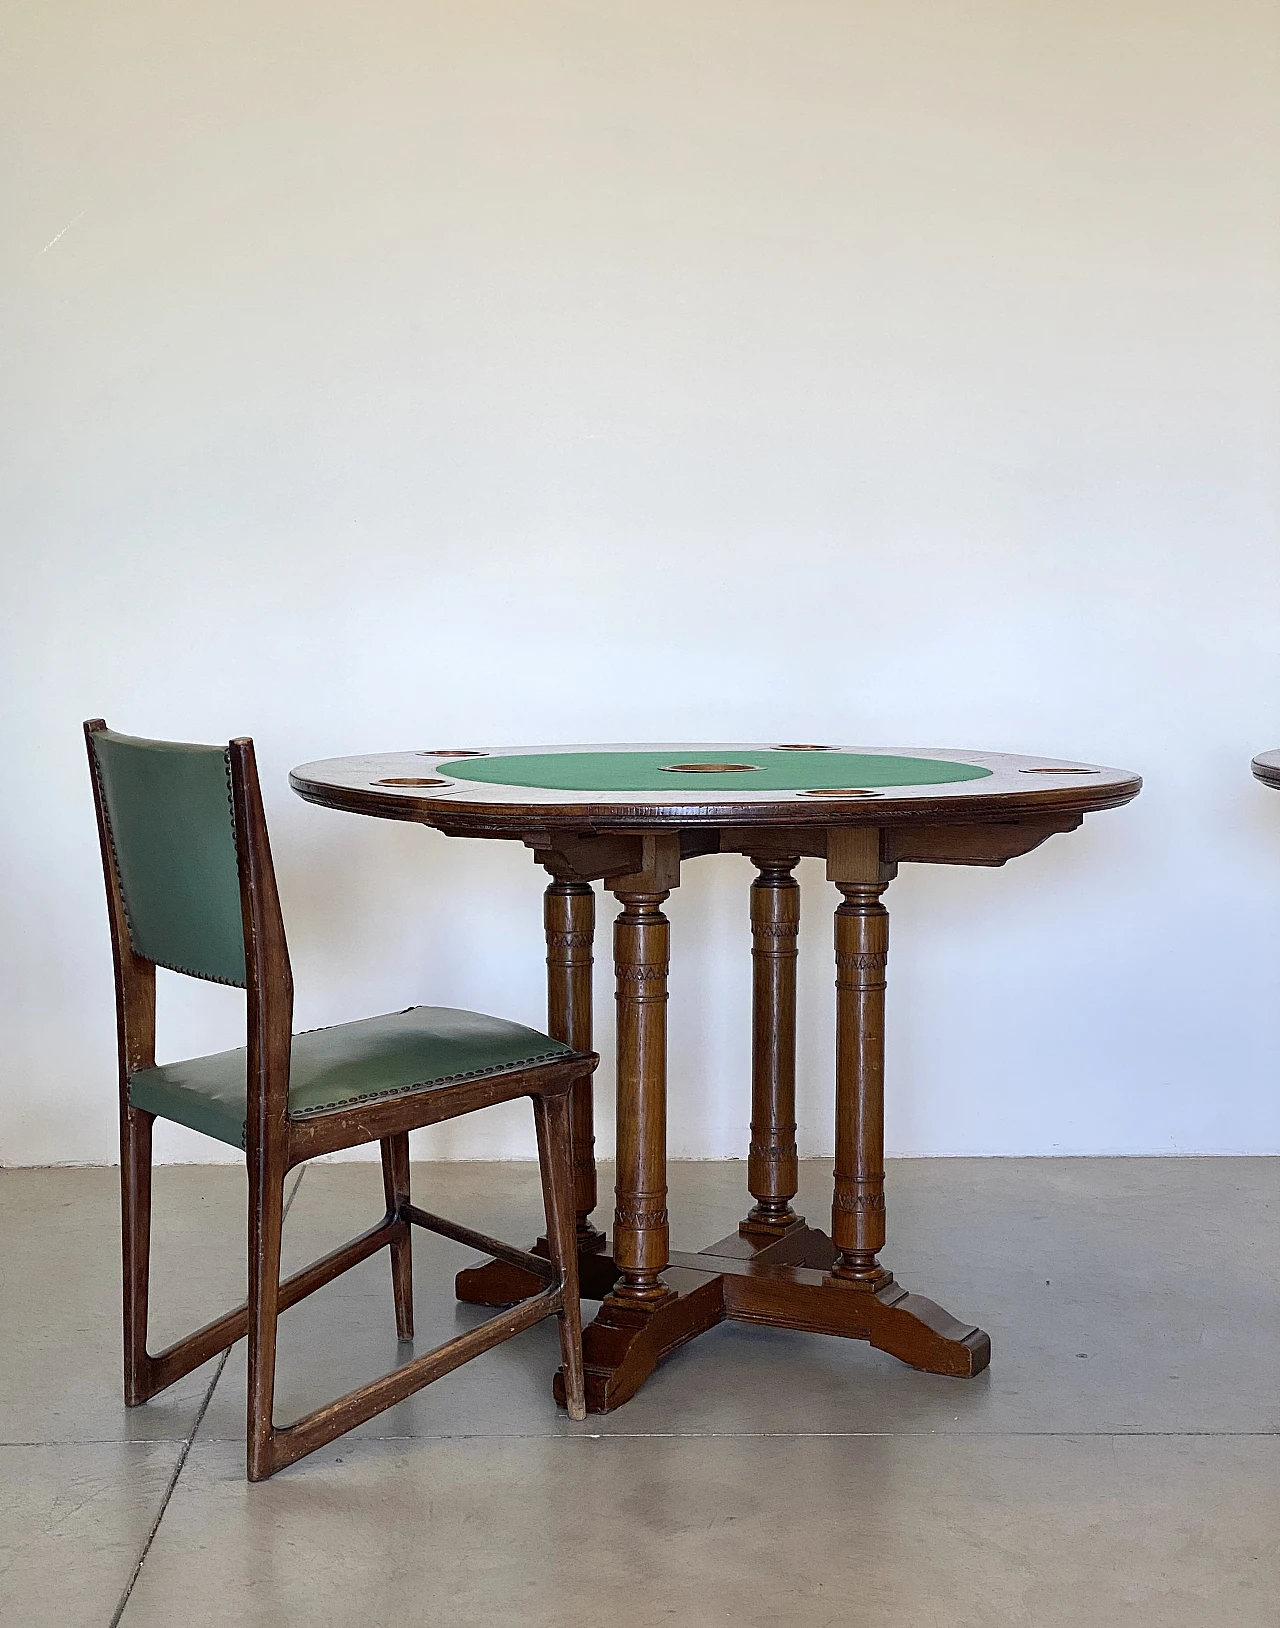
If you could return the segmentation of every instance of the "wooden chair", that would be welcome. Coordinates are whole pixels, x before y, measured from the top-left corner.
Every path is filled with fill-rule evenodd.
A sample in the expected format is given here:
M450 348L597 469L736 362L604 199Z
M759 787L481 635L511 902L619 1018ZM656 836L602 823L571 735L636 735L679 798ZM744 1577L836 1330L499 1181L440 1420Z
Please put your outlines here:
M585 1418L568 1093L598 1060L521 1025L473 1013L427 1006L294 1036L291 971L251 739L233 739L226 748L134 739L93 720L84 725L94 787L115 966L119 1049L124 1307L125 1403L139 1405L248 1334L247 1474L259 1481L547 1316L558 1317L569 1416ZM384 1247L389 1248L397 1334L412 1339L411 1229L414 1224L535 1272L547 1287L501 1314L284 1428L273 1423L277 1318L281 1312ZM146 1349L153 1123L159 1114L245 1150L249 1185L248 1302L153 1357ZM410 1200L409 1130L523 1096L533 1099L550 1257L549 1261L417 1208ZM380 1140L387 1214L371 1230L280 1282L283 1189L287 1171L308 1158L375 1140ZM215 1056L155 1065L155 966L247 991L247 1047Z

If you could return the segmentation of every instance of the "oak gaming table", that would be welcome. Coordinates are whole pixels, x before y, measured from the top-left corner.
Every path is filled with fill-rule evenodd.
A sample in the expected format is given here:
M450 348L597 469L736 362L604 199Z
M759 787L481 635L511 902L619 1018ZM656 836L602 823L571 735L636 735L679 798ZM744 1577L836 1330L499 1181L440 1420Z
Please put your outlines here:
M617 1018L617 1179L612 1242L591 1223L597 1195L589 1081L573 1102L575 1183L582 1293L602 1304L584 1336L588 1408L603 1414L629 1399L665 1356L726 1318L863 1340L926 1372L972 1377L990 1363L988 1334L899 1285L878 1258L885 1241L883 1082L888 915L881 898L902 863L998 866L1081 824L1085 814L1126 804L1141 790L1139 776L1093 765L973 751L855 749L830 745L665 745L408 751L314 762L293 770L290 784L303 799L332 809L426 824L450 836L522 842L552 877L544 895L549 1032L580 1051L592 1051L593 882L601 880L622 906L614 927ZM750 900L754 968L752 1110L747 1185L754 1202L736 1232L696 1254L671 1254L666 1203L666 1016L670 926L662 908L688 860L725 852L747 855L757 869ZM836 1030L836 1143L831 1234L809 1227L790 1205L798 1186L795 1111L796 976L799 891L793 872L804 855L819 858L842 898L835 912ZM455 1293L468 1302L503 1306L536 1291L536 1280L517 1266L492 1261L458 1274Z

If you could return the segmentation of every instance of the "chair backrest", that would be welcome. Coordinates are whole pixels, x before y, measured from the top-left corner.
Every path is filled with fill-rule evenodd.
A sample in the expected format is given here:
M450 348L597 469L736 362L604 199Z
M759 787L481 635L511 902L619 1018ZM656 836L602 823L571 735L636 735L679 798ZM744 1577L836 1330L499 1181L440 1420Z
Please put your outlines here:
M116 734L99 718L84 724L95 795L116 978L122 1138L133 1120L129 1083L133 1071L153 1066L155 1045L155 966L247 989L247 1148L251 1161L279 1149L287 1115L293 1004L292 975L252 741L236 737L224 748L145 740Z
M246 985L245 939L229 748L132 738L103 728L88 731L90 755L133 952L145 960L194 977L241 987Z

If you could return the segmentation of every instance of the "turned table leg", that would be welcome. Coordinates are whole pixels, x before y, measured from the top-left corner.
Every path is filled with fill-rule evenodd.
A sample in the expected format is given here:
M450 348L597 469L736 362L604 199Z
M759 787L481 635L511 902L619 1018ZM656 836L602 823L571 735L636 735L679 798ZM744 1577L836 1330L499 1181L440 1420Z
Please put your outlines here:
M668 1264L669 1230L666 1202L666 1030L670 944L669 922L660 908L668 896L667 890L633 891L629 888L616 891L623 909L616 921L614 933L617 1019L617 1175L613 1257L620 1276L608 1298L616 1306L640 1307L663 1299L671 1292L658 1276Z
M628 1400L665 1356L724 1318L722 1275L713 1267L686 1266L670 1272L666 1171L666 1094L667 984L670 950L669 924L661 907L679 880L679 840L663 835L644 839L644 869L606 881L622 906L614 931L617 1022L617 1168L613 1252L616 1279L583 1336L587 1410L604 1413ZM555 1382L556 1397L563 1397L563 1374Z
M591 1052L593 1044L592 968L595 925L595 894L589 882L553 880L546 889L544 901L548 1002L548 1033L580 1052ZM588 1075L572 1087L571 1106L577 1240L580 1250L601 1250L605 1237L589 1218L597 1205L597 1181L594 1146L592 1079Z
M837 1013L836 1040L836 1146L831 1237L839 1252L831 1274L862 1288L879 1289L893 1280L876 1259L887 1238L884 1187L884 1026L889 914L880 900L888 881L837 884L844 897L835 918Z
M887 1236L884 1185L884 1025L889 916L880 899L897 868L882 859L880 831L856 826L827 833L827 875L843 895L835 917L837 1012L836 1065L836 1146L831 1241L811 1233L798 1239L805 1261L817 1266L825 1246L832 1251L822 1275L799 1264L790 1272L779 1257L774 1275L734 1281L726 1292L730 1315L743 1320L798 1326L862 1339L927 1372L972 1376L988 1366L991 1342L982 1330L962 1323L927 1298L906 1292L877 1258Z
M800 855L788 855L777 858L752 858L760 873L751 888L751 920L753 939L753 1021L751 1137L747 1178L755 1203L738 1230L743 1237L767 1240L777 1237L800 1222L790 1203L798 1188L795 1094L796 1050L796 984L799 888L793 874Z
M549 1034L584 1053L593 1050L592 973L596 899L590 883L554 878L544 894ZM573 1133L573 1155L580 1290L584 1298L602 1298L616 1277L604 1235L589 1219L598 1202L594 1150L592 1078L587 1075L572 1088L570 1103ZM507 1306L538 1292L541 1280L511 1263L493 1260L457 1273L454 1292L459 1300L489 1306ZM532 1245L534 1254L550 1254L545 1234Z
M827 833L827 875L843 895L835 917L837 1012L836 1065L836 1148L831 1237L798 1223L770 1244L734 1236L695 1257L676 1257L720 1266L726 1313L731 1319L863 1340L913 1366L931 1373L972 1377L990 1363L990 1339L981 1329L963 1323L928 1298L907 1292L877 1260L887 1235L884 1184L884 1027L889 915L880 900L896 869L882 858L881 832L873 827L834 828Z

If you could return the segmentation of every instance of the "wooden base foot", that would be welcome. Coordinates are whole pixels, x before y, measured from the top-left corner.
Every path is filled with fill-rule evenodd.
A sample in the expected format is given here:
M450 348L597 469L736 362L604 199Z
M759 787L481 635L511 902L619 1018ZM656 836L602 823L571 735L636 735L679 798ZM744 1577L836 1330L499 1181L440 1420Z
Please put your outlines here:
M990 1337L977 1327L963 1323L928 1298L907 1291L886 1272L885 1280L866 1286L833 1273L839 1252L828 1234L800 1222L775 1240L757 1240L735 1232L696 1256L672 1256L682 1264L717 1265L724 1274L725 1309L727 1318L863 1340L920 1370L953 1377L973 1377L990 1365Z
M727 1319L865 1341L918 1370L951 1377L974 1377L989 1365L992 1347L985 1331L962 1322L924 1296L910 1293L892 1279L868 1286L834 1274L838 1252L830 1236L798 1219L781 1235L765 1239L734 1232L699 1254L674 1253L660 1280L672 1292L659 1301L635 1302L610 1293L618 1273L603 1244L579 1253L583 1298L602 1300L600 1312L583 1333L587 1412L606 1414L629 1400L664 1358L706 1330ZM481 1305L506 1306L530 1291L531 1276L501 1262L492 1261L457 1275L458 1297ZM557 1373L554 1394L563 1403L563 1377Z
M764 1233L741 1223L737 1232L729 1235L701 1251L699 1256L715 1257L720 1260L750 1262L760 1265L806 1266L829 1271L836 1261L836 1250L827 1235L808 1226L803 1217L796 1217L785 1229Z
M989 1365L991 1354L990 1338L980 1329L960 1322L931 1300L910 1293L893 1281L874 1291L811 1269L778 1267L758 1274L725 1276L726 1314L734 1320L864 1340L918 1370L951 1377L974 1377Z
M455 1277L455 1297L462 1302L492 1307L502 1307L514 1304L538 1292L543 1285L534 1275L505 1262L490 1260L477 1267L463 1269ZM606 1235L594 1230L588 1235L579 1234L579 1270L581 1299L602 1300L609 1293L618 1275L609 1252ZM549 1255L546 1238L541 1236L531 1247L531 1252L545 1258Z
M804 1218L797 1215L788 1207L778 1212L769 1212L757 1204L739 1225L738 1232L741 1237L759 1245L764 1245L791 1232L798 1226L804 1226Z
M606 1414L630 1399L663 1359L726 1317L722 1275L715 1271L672 1268L661 1275L671 1294L646 1306L607 1296L596 1319L583 1332L587 1411L591 1413ZM562 1403L564 1395L563 1372L555 1374L554 1395Z

